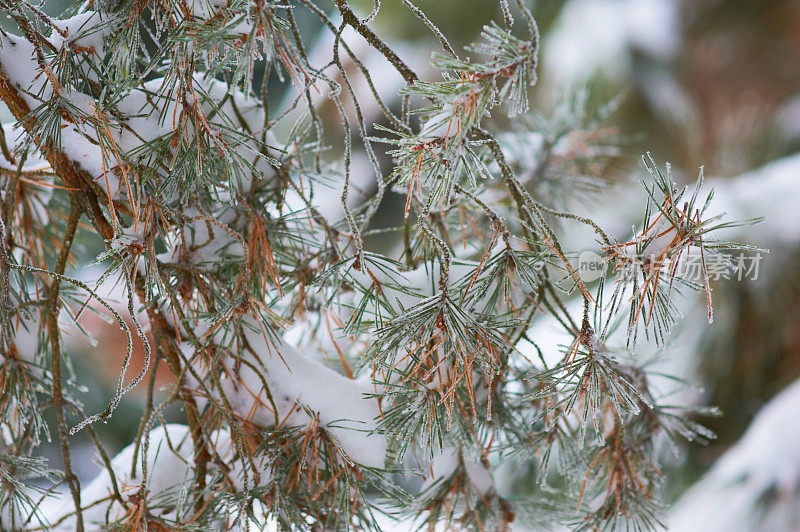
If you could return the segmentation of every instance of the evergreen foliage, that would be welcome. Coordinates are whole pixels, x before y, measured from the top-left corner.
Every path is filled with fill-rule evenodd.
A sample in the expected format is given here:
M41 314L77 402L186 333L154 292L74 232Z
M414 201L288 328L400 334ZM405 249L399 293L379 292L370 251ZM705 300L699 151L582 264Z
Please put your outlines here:
M659 441L714 437L649 385L649 361L636 354L639 333L661 341L679 318L673 304L680 288L706 291L711 322L710 283L684 276L678 264L692 254L724 253L741 245L715 241L715 234L733 223L705 213L712 194L679 190L668 172L647 155L643 223L630 235L610 235L592 220L564 210L572 199L603 193L602 171L618 140L603 125L614 104L592 112L584 92L568 95L553 117L531 111L527 91L535 81L540 34L524 2L499 1L498 23L488 21L479 41L460 54L412 2L403 1L442 44L423 80L370 25L381 4L363 18L345 1L186 0L83 2L56 20L27 0L0 0L16 31L0 31L0 96L17 121L2 127L0 285L0 430L0 519L5 530L162 530L256 529L270 521L286 529L379 529L383 513L426 525L505 531L515 520L547 526L562 522L579 529L651 529L660 525ZM128 346L114 394L102 412L85 411L81 403L81 377L73 374L65 336L80 333L86 313L97 313L121 327ZM108 419L140 382L148 389L136 439L111 458L92 426ZM385 102L347 35L358 34L405 82L396 99ZM586 281L563 237L579 225L596 233L595 249L608 266L599 280ZM90 484L79 482L71 462L71 443L78 432L89 432L104 472ZM531 325L549 314L574 340L559 353L542 353ZM333 36L330 62L320 62L305 39L313 21ZM405 195L399 227L383 227L377 215L392 206L389 190ZM36 455L43 438L58 440L64 466L57 471ZM105 271L89 282L71 265L91 254ZM164 360L174 382L159 391L153 369ZM143 346L144 368L130 375L136 336ZM167 423L163 414L179 404L183 424ZM122 304L100 288L110 282L119 285ZM366 119L366 106L380 110L377 120ZM272 89L288 95L277 107ZM336 120L325 119L324 105L333 108ZM537 485L518 488L532 473Z

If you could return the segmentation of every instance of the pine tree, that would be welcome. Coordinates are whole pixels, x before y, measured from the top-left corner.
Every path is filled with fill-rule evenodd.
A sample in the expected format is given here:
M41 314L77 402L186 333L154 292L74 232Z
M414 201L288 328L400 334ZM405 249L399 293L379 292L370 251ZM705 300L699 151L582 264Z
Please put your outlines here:
M680 316L674 302L686 288L706 293L709 323L714 315L705 261L742 246L716 240L717 231L737 224L706 213L713 194L696 187L678 188L667 166L644 156L642 222L630 235L610 235L595 221L565 209L569 199L603 194L603 167L618 151L605 123L614 105L591 109L584 91L571 94L550 117L530 109L527 92L536 79L540 33L523 0L499 2L498 22L487 21L479 41L460 52L418 7L402 1L442 46L423 78L372 27L381 2L363 17L346 1L187 0L84 2L53 19L35 2L0 0L15 29L0 32L0 97L16 119L0 129L2 206L0 261L0 420L0 516L4 529L135 530L257 529L269 522L286 529L379 529L386 514L415 524L504 531L514 522L567 525L575 529L659 527L659 441L713 437L651 386L650 362L636 351L643 337L662 345ZM81 402L81 376L73 373L65 328L79 335L86 313L97 313L118 324L128 342L116 389L104 411L86 411ZM135 439L112 459L95 431L141 382L147 397ZM403 88L389 102L376 87L378 75L354 51L355 36L403 79ZM90 483L80 483L71 461L75 436L88 432L104 471ZM565 244L577 227L592 230L601 274L587 277L579 250ZM542 352L530 328L549 317L572 339L559 353ZM317 26L333 38L327 64L312 53L308 34ZM58 441L62 462L57 470L36 452L44 439ZM133 376L128 372L136 340L144 346L145 366ZM103 265L100 279L78 279L84 261ZM160 391L153 368L164 361L173 383ZM121 286L122 305L99 288L109 281ZM178 405L182 423L167 423L164 412ZM683 264L699 257L702 275L692 276Z

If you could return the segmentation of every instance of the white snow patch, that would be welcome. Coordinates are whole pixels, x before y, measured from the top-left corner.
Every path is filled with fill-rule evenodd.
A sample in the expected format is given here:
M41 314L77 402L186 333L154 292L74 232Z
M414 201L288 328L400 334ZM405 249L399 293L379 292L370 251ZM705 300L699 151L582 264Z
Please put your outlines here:
M797 413L800 408L800 380L795 382L768 403L758 414L740 441L723 455L703 478L683 494L670 512L669 529L675 532L691 531L718 532L796 530L800 524L800 427L797 422Z
M368 396L374 391L367 385L347 378L310 357L304 356L282 340L266 337L257 322L245 316L243 326L245 338L256 354L256 359L246 351L242 356L249 358L252 365L259 368L258 373L246 364L241 365L236 383L226 378L222 382L224 393L238 414L261 426L273 426L277 415L278 422L288 427L308 425L312 420L303 407L317 415L320 423L338 443L350 459L364 466L383 468L388 444L385 436L376 432L378 420L380 415L377 400ZM274 401L277 412L273 411L268 391ZM269 390L264 389L264 381Z
M680 38L678 3L668 0L570 0L562 9L553 31L545 38L543 46L543 64L549 75L553 77L556 86L584 81L599 72L612 76L623 73L630 68L629 48L637 48L659 59L667 59L673 55L679 46Z
M168 424L151 430L150 434L149 451L147 455L148 485L149 497L152 501L159 494L180 486L192 476L193 449L188 427L180 424ZM112 482L108 470L103 469L99 475L81 490L81 504L84 508L83 515L87 530L102 530L104 523L118 520L124 516L125 511L121 504L112 498ZM120 492L124 497L135 494L141 483L142 473L141 464L142 448L136 461L134 474L131 473L135 444L130 444L110 461ZM60 497L49 500L42 505L43 523L54 523L75 510L72 499L67 493ZM75 516L69 516L52 530L60 531L75 530Z
M53 23L57 28L48 40L58 50L66 44L90 50L99 55L103 55L104 42L112 32L108 16L98 11L88 11L63 20L54 19Z

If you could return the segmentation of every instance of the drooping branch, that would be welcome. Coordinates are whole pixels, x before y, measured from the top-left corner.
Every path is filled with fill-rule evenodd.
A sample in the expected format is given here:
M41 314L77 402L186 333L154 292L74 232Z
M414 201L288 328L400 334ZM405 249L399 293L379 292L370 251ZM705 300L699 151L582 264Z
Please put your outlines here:
M389 61L401 75L409 85L420 79L419 76L398 56L394 50L379 37L363 22L358 18L349 6L346 0L336 0L336 4L343 18L344 22L352 27Z
M91 180L51 139L45 140L35 131L30 115L30 108L3 71L2 64L0 64L0 98L7 106L15 118L32 138L38 148L47 160L55 173L61 178L68 187L81 190L81 202L88 206L90 218L104 240L110 240L114 234L113 228L104 215L96 194L89 184Z
M81 501L80 483L72 468L71 463L68 429L64 414L65 404L62 388L61 359L61 332L58 326L60 277L54 276L49 289L47 309L47 326L51 349L52 387L52 394L56 412L58 427L60 446L64 466L65 480L68 485L74 502L76 517L76 527L79 532L83 532L84 528ZM56 274L62 275L65 269L82 210L73 192L71 196L69 217L63 241L54 269Z

